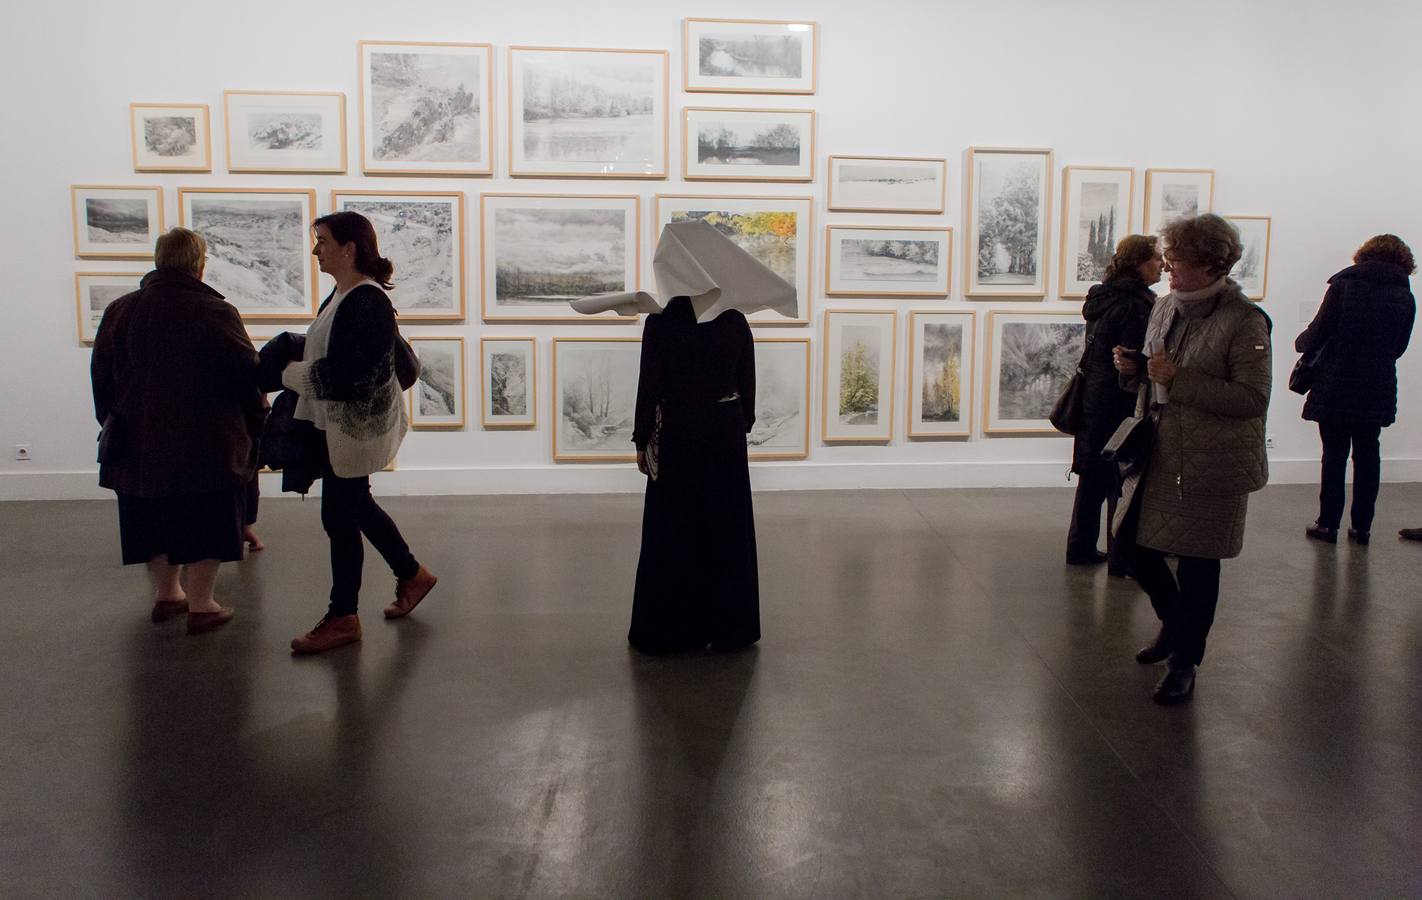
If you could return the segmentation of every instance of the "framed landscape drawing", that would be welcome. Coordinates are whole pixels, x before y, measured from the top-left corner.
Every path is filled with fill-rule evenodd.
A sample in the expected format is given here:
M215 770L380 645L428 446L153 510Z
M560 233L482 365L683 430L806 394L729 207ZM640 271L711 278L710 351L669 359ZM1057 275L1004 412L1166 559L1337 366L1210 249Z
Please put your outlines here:
M1211 212L1213 201L1214 169L1180 169L1148 168L1145 172L1145 206L1143 228L1144 233L1158 233L1174 219Z
M481 424L487 429L532 428L537 426L536 401L537 362L535 338L482 337L480 341L481 363Z
M361 153L362 172L369 175L491 175L493 171L492 46L486 43L363 41L359 42Z
M1266 297L1271 225L1271 216L1224 216L1239 229L1244 253L1229 275L1237 282L1248 299L1259 301Z
M816 90L818 27L816 23L772 20L745 20L689 18L684 21L684 89L690 92L813 94Z
M229 90L224 92L227 144L227 168L232 173L345 173L346 167L345 95L337 92L270 92Z
M974 312L945 312L916 310L909 313L909 385L907 434L910 439L964 437L971 433L973 392L975 317Z
M640 197L633 195L546 195L485 193L480 197L482 295L484 321L565 322L636 322L637 316L622 316L610 311L595 315L577 314L568 303L592 294L637 291L640 277Z
M816 113L812 110L766 110L696 107L686 107L683 112L683 175L687 180L788 181L813 181L814 172Z
M634 462L637 454L631 440L635 424L635 407L640 365L640 338L553 338L553 454L555 461Z
M428 337L409 337L409 342L420 362L420 371L416 382L409 391L411 427L417 429L462 429L466 420L465 344L463 336L448 336Z
M463 192L361 192L336 190L332 194L332 210L358 212L371 221L376 231L381 252L394 263L393 290L388 294L401 320L458 321L465 317L465 205Z
M802 459L809 456L810 342L808 338L762 338L754 338L756 381L755 425L747 436L749 458L753 460Z
M88 344L94 341L103 313L114 300L138 289L143 273L97 272L80 272L75 275L77 329L79 342Z
M969 297L989 298L994 297L1043 298L1046 293L1049 219L1053 152L1048 149L969 148L966 157L966 198L967 222L965 244L965 294Z
M984 430L990 434L1059 434L1047 420L1051 409L1078 365L1083 347L1085 323L1078 312L992 312L988 314L988 360L984 406Z
M889 442L892 437L896 323L898 314L892 310L827 310L824 315L824 358L822 376L822 441L827 442Z
M1102 281L1118 241L1133 231L1134 168L1067 166L1063 171L1059 296L1063 298L1083 298L1092 285Z
M565 177L666 178L668 151L668 51L530 47L516 46L509 49L509 131L511 176Z
M174 104L130 103L130 116L133 163L136 172L211 172L210 124L209 107L205 104Z
M217 189L179 188L180 224L202 233L209 247L204 281L221 293L248 320L311 318L316 312L317 265L311 251L310 231L316 207L314 190L295 188L258 189L228 188Z
M759 311L748 317L751 324L808 324L810 320L811 298L812 212L813 199L809 196L785 197L660 195L656 197L655 242L665 224L699 219L711 225L796 288L798 315L792 319L773 311Z
M95 185L71 185L71 202L75 256L91 258L152 259L157 238L164 230L162 188L157 186L138 187Z
M942 214L946 204L947 159L941 158L839 156L830 155L828 159L828 209L832 211Z
M828 225L826 229L826 295L886 297L946 296L950 292L952 233L950 228Z

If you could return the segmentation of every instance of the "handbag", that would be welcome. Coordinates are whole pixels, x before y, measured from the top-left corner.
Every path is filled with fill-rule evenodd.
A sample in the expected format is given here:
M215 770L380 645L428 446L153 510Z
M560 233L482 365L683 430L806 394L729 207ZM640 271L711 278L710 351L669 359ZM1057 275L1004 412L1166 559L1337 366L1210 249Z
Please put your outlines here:
M1084 412L1085 376L1079 365L1054 404L1048 416L1049 423L1057 430L1068 435L1076 435L1083 425Z
M408 390L416 383L421 369L420 362L409 342L397 333L392 344L392 352L394 371L401 390Z
M660 473L660 448L663 425L662 406L658 403L655 410L655 421L653 433L645 448L647 472L649 477L652 481L657 481Z
M1149 414L1125 418L1106 443L1101 452L1102 459L1117 463L1121 470L1122 477L1128 476L1144 466L1150 455L1155 433L1155 419L1153 415Z
M1313 352L1303 354L1296 362L1291 371L1288 381L1289 390L1302 395L1306 394L1311 390L1317 374L1322 365L1324 353L1327 347L1326 343Z
M97 462L106 465L122 462L122 428L116 416L111 412L105 419L97 439Z

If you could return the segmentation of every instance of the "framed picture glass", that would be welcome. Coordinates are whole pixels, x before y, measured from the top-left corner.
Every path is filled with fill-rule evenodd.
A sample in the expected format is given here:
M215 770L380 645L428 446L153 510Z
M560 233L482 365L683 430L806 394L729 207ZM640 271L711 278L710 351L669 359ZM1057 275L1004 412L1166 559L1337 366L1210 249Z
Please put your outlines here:
M892 437L896 326L897 314L894 310L827 310L824 315L824 352L822 394L822 441L827 442L889 442Z
M1063 171L1059 296L1063 298L1084 298L1092 285L1102 281L1118 241L1133 232L1134 168L1067 166Z
M684 89L689 92L812 94L816 91L818 25L812 22L687 18L684 23Z
M1230 277L1237 282L1248 299L1259 301L1266 299L1271 226L1271 216L1224 216L1239 229L1243 247L1243 254L1230 273Z
M1085 323L1078 312L1011 312L993 311L988 314L988 358L984 411L984 430L991 434L1059 434L1048 421L1050 411L1078 365L1083 347Z
M969 148L966 159L966 182L965 295L980 298L1002 297L1045 298L1053 151L1046 149Z
M525 47L509 48L510 176L557 177L665 178L667 174L668 140L668 51Z
M816 113L812 110L766 110L696 107L686 107L683 112L683 175L688 180L785 181L812 181L814 176Z
M757 312L748 317L752 325L769 324L809 324L811 307L812 197L782 197L657 195L654 241L667 223L695 220L706 221L796 288L798 314L792 319L770 310Z
M890 297L945 296L950 292L952 234L950 228L828 225L826 229L826 296L867 296Z
M311 225L316 213L315 191L300 188L252 189L227 188L217 189L179 188L180 224L202 234L209 248L204 280L236 307L244 319L305 319L315 315L317 300L317 265L311 251Z
M96 272L81 272L75 274L77 331L79 343L90 344L94 341L103 313L113 301L138 289L144 273Z
M914 310L909 313L909 359L908 438L914 439L968 436L971 432L973 392L975 317L974 312L947 312Z
M136 172L211 172L211 156L209 107L205 104L174 104L130 103L130 117L133 165Z
M485 429L533 428L537 425L536 402L537 361L535 338L482 337L480 341L481 359L481 423Z
M639 375L641 341L637 338L553 338L553 454L555 461L616 462L635 462L636 452L631 440L635 425L635 406Z
M491 175L493 171L492 46L486 43L363 41L359 42L362 170L367 175Z
M947 160L943 158L844 156L831 155L828 159L829 179L827 206L830 211L942 214L946 204Z
M754 339L756 382L755 424L747 437L749 459L754 460L804 459L809 455L810 338L759 337Z
M636 321L637 316L622 316L610 311L593 316L576 313L569 302L593 294L638 290L640 274L639 236L641 199L635 195L547 195L486 193L480 197L481 263L483 294L483 317L486 322L505 321L546 322Z
M394 263L393 290L388 294L401 320L458 321L465 317L465 208L463 192L337 191L332 192L332 210L357 212L371 221L376 231L381 253Z
M162 188L157 186L138 187L95 185L71 185L71 200L75 256L89 258L111 258L152 259L157 238L164 230Z
M466 419L465 339L461 336L409 337L409 342L420 362L420 371L416 382L409 391L410 415L411 427L415 429L463 429Z
M1149 168L1145 172L1145 206L1143 228L1144 233L1158 233L1174 219L1212 212L1214 181L1214 169L1179 169Z
M224 91L228 171L235 173L345 173L346 167L345 95L337 92L288 92Z

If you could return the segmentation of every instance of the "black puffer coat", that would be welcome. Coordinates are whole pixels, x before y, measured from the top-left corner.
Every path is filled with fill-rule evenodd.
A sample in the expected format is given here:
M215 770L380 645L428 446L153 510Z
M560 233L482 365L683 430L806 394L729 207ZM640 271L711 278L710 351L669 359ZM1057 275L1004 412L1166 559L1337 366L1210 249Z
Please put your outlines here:
M1119 345L1134 349L1141 349L1155 295L1133 271L1093 286L1088 293L1083 309L1083 316L1087 322L1082 368L1085 380L1084 403L1084 430L1075 437L1072 471L1081 474L1089 469L1099 470L1110 465L1100 458L1101 451L1122 420L1134 414L1135 393L1121 389L1113 362L1112 348Z
M1321 364L1301 414L1307 420L1352 425L1390 425L1395 421L1397 406L1396 362L1408 345L1415 315L1415 300L1409 286L1408 274L1401 266L1384 262L1366 262L1343 269L1328 280L1330 287L1314 320L1296 340L1294 349L1307 355L1326 345Z

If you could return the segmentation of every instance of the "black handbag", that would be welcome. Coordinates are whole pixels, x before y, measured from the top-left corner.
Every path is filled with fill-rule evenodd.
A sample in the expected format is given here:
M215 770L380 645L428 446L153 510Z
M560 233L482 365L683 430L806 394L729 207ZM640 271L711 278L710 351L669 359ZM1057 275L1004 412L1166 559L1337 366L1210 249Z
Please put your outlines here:
M1079 365L1054 404L1048 416L1049 423L1057 430L1068 435L1075 435L1083 428L1085 392L1085 376Z
M1145 465L1149 458L1153 444L1155 431L1155 417L1150 414L1140 416L1132 416L1123 420L1101 451L1102 458L1108 461L1117 463L1120 467L1122 477L1128 476Z
M401 390L408 390L416 383L420 370L420 363L418 358L409 342L397 333L393 341L392 354L395 374Z
M1326 343L1315 351L1303 354L1296 362L1289 376L1288 384L1289 390L1304 396L1311 390L1317 374L1322 365L1324 353L1327 347Z

